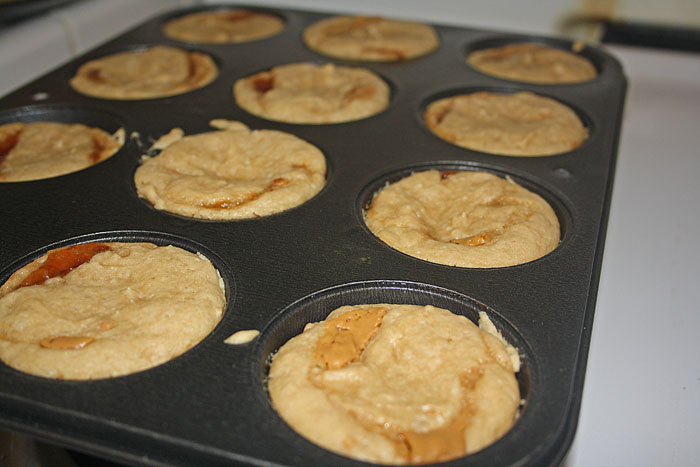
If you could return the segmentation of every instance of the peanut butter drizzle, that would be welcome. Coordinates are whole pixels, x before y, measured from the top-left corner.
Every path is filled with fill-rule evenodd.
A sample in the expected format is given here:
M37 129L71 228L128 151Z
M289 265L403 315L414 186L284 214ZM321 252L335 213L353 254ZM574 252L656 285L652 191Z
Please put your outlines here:
M363 28L370 24L379 22L383 19L378 16L356 16L350 25L350 29Z
M393 58L397 60L403 60L407 57L403 50L380 47L364 47L362 50L363 53L373 53L388 56Z
M511 214L509 218L505 221L501 227L484 232L481 232L474 235L450 240L450 243L472 246L480 246L489 243L506 231L511 226L525 222L531 217L533 213L529 209L524 212L516 212ZM503 196L498 196L483 204L483 206L493 207L518 206L516 202L510 202ZM443 179L448 178L443 175L440 176Z
M256 91L261 94L264 94L274 88L274 75L269 72L265 72L255 76L252 81L252 84Z
M92 68L86 71L86 78L91 81L99 84L103 84L107 82L106 81L102 75L100 69L96 68Z
M196 81L197 76L199 72L199 65L197 61L197 56L193 53L188 53L187 56L188 71L188 75L183 82L185 84Z
M534 57L532 53L533 47L526 47L524 43L519 47L512 47L512 46L493 49L482 51L482 56L485 61L495 62L497 63L506 58L509 58L517 53L522 53L527 48L527 52L524 54L526 62L532 62Z
M438 112L434 113L433 117L434 121L429 121L429 125L434 126L439 125L444 119L447 115L449 113L453 110L453 104L449 104L451 105L446 106Z
M50 278L63 276L79 266L89 261L98 253L110 250L108 245L100 243L84 243L49 252L44 263L25 277L24 281L16 288L41 284Z
M483 368L471 369L460 378L460 383L463 389L463 395L462 406L459 412L443 426L427 432L404 431L392 432L391 428L384 428L384 435L390 438L395 444L395 448L398 454L406 459L409 464L425 464L445 461L464 456L466 452L466 443L464 433L470 422L471 417L475 414L476 410L468 401L468 394L475 386L478 381L483 375Z
M324 29L324 33L329 36L345 35L355 30L364 29L369 25L380 21L381 17L356 16L350 23L338 24L333 24L328 26Z
M202 207L212 209L232 209L253 201L259 198L264 194L275 190L289 184L291 180L284 178L276 178L261 192L249 194L237 200L225 200L217 202L199 204Z
M480 246L488 243L492 241L497 233L494 232L484 232L468 237L466 237L450 240L450 243L472 246Z
M314 350L314 359L327 369L337 369L342 368L351 363L359 360L362 353L381 325L383 317L387 311L383 308L373 307L371 308L357 308L326 322L324 334L318 341Z
M489 243L504 233L509 227L527 221L533 214L529 212L521 214L517 213L510 216L503 225L499 228L476 234L468 237L464 237L450 240L450 243L472 246L480 246ZM495 206L498 204L489 204L486 206Z
M89 157L92 162L95 163L99 162L103 159L103 155L106 148L104 144L97 138L92 138L93 146L93 150Z
M4 139L0 141L0 163L3 161L16 145L19 141L19 137L22 131L21 127L17 131L7 135Z
M248 10L235 10L237 11L224 12L220 15L224 20L233 22L242 20L250 18L255 16L259 16L260 14L254 11Z
M452 175L454 175L458 173L458 171L454 170L447 170L449 171L444 171L440 172L440 176L441 180L445 180L446 179Z
M207 72L209 68L207 64L207 55L197 52L187 52L188 72L188 76L178 85L173 87L177 89L188 89L200 86L205 82L205 78L207 78Z
M59 337L47 338L42 339L39 344L43 348L58 350L78 350L84 348L95 341L96 339L92 337L76 336L57 336Z
M455 135L446 131L439 126L447 115L452 111L453 105L451 104L437 111L429 112L424 113L424 120L429 129L442 138L453 143L457 139Z
M423 433L408 431L399 434L399 438L405 446L407 459L410 464L424 464L444 461L462 456L466 454L464 434L471 411L467 407L463 407L459 413L451 419L448 423L437 429Z
M354 87L346 93L342 100L343 105L347 104L354 100L359 99L368 99L372 97L376 92L375 86L370 85L363 85L359 86Z

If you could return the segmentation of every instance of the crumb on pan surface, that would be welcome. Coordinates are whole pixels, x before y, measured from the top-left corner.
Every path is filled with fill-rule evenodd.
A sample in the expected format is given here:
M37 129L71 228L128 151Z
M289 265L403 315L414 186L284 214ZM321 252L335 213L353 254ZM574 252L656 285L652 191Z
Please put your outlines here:
M99 128L94 128L78 123L39 122L27 123L16 122L0 125L0 182L39 180L74 172L80 170L107 159L120 149L124 141L123 130L112 135Z
M575 112L567 106L553 99L525 91L517 92L513 94L481 91L473 93L456 95L439 99L430 103L424 113L424 120L429 129L441 138L451 143L465 148L498 155L513 156L551 156L570 151L583 144L587 137L587 130Z
M85 380L125 375L164 363L188 350L209 334L222 318L225 302L223 281L216 269L205 257L174 246L159 246L149 243L93 242L55 249L16 271L0 288L0 359L6 364L20 371L47 378Z
M184 93L206 86L218 76L218 69L211 57L203 53L167 46L154 46L146 49L120 52L89 61L81 66L74 77L70 81L70 85L78 92L96 98L124 100L160 98Z
M326 162L323 153L313 145L291 134L274 130L250 130L245 125L229 123L228 128L184 137L167 146L157 156L144 158L144 162L135 172L134 181L139 195L152 203L155 208L186 216L204 219L226 220L250 218L272 215L297 206L315 196L325 186Z
M257 40L272 36L280 32L284 27L284 22L279 16L261 11L242 9L224 9L220 10L195 12L168 21L163 28L165 35L176 40L199 43L239 43Z
M335 58L365 61L397 61L415 58L430 53L440 45L439 37L432 26L418 22L377 17L357 16L334 16L317 22L306 28L303 34L304 43L311 49L324 55Z
M326 449L360 460L385 464L420 464L445 461L471 454L494 442L509 430L514 423L521 400L513 366L505 344L498 338L481 330L465 317L431 306L384 304L342 306L333 311L326 320L306 327L303 333L291 339L272 357L268 387L273 406L287 423L301 435Z
M389 105L390 89L385 81L369 69L336 65L331 63L321 65L312 63L294 63L280 66L237 80L233 88L236 103L251 114L274 121L302 124L323 124L347 122L366 118L381 112Z
M408 255L428 261L453 266L475 268L511 266L531 261L543 256L556 248L560 240L560 225L555 212L543 198L511 181L486 172L464 170L460 171L427 170L415 173L383 188L374 198L365 213L365 222L370 231L389 246Z
M516 43L499 47L487 48L474 51L467 56L467 61L470 65L486 74L517 81L547 84L568 83L577 83L593 80L597 75L597 71L593 64L586 58L576 53L536 43Z
M248 343L254 340L260 333L260 331L256 329L246 329L237 331L230 336L224 340L224 343L232 345L243 345Z

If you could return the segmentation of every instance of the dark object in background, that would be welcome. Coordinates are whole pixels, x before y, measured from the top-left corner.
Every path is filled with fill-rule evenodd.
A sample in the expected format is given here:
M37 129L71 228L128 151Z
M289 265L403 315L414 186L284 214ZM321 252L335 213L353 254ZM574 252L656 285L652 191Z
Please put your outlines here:
M700 30L689 28L629 22L610 21L602 23L604 31L601 42L606 43L668 49L691 52L700 52Z
M7 23L22 20L35 15L46 12L50 9L70 3L76 0L11 0L0 2L0 23Z

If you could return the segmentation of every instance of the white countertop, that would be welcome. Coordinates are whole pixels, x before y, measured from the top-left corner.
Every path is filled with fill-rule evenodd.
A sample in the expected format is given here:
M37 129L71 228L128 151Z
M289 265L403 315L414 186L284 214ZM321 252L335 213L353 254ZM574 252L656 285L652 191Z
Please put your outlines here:
M700 251L696 245L700 223L700 55L639 48L614 46L605 48L622 62L629 84L598 296L578 430L566 466L698 466L700 422Z
M629 82L611 209L578 430L565 465L569 467L608 466L697 466L700 446L700 251L695 244L700 228L700 124L700 55L620 46L603 47L621 61ZM465 2L455 0L435 2L359 0L347 5L321 0L246 1L251 4L389 15L439 23L539 34L553 34L554 18L566 13L569 2L554 0L536 2L539 14L531 14L531 8L515 9L504 0ZM142 2L139 16L122 20L102 37L93 37L70 22L74 20L59 11L49 15L55 38L62 35L69 44L49 43L50 27L44 27L44 45L36 35L32 43L70 55L56 55L55 63L27 64L22 76L38 75L97 42L111 37L128 23L137 23L165 4L161 2ZM20 33L15 26L0 32L0 51L16 41ZM94 4L115 5L107 0L93 0L68 7L90 11ZM3 77L0 95L22 84ZM535 5L532 1L520 1L518 5ZM0 64L4 76L9 69Z

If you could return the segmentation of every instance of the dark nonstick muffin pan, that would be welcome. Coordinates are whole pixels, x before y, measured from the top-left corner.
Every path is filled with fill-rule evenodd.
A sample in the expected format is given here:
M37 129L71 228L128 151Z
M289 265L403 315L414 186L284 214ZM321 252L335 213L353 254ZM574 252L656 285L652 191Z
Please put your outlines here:
M433 53L416 59L393 63L366 63L330 60L306 48L301 39L302 29L329 14L273 9L287 24L280 34L258 41L236 44L185 44L166 38L160 30L166 20L192 10L179 10L152 19L34 81L0 100L0 124L16 121L76 121L112 131L124 127L127 137L124 147L111 158L84 170L50 179L1 184L0 284L15 270L53 247L89 241L150 241L200 252L212 260L224 279L228 301L223 320L205 340L181 356L152 369L117 378L81 382L52 380L24 374L0 363L0 426L83 452L133 465L363 465L322 449L299 436L275 413L265 391L266 366L272 353L311 320L319 320L340 304L383 303L433 304L476 320L479 311L486 311L502 334L520 350L523 366L518 377L524 404L512 431L488 448L445 465L559 465L572 441L578 417L599 276L627 80L617 60L590 46L580 52L595 64L600 76L587 83L556 85L527 84L490 77L467 66L464 54L477 47L530 40L569 49L571 42L466 28L436 26L442 45ZM482 170L509 177L548 200L560 219L562 239L555 251L535 261L511 267L476 269L450 267L419 260L393 250L372 235L363 223L363 210L379 188L416 170ZM158 211L137 196L132 177L150 143L176 126L191 134L212 130L208 121L218 118L242 121L252 129L276 129L296 135L322 149L328 162L327 184L319 194L299 207L268 217L236 221L201 221ZM452 145L432 134L421 120L427 102L466 90L529 91L564 102L578 113L588 130L588 140L570 152L548 157L510 157L480 153ZM390 107L376 116L353 122L328 125L296 125L269 121L248 114L235 104L231 90L235 80L280 64L308 61L369 67L392 86ZM112 53L164 43L211 54L219 67L219 77L206 87L184 94L158 99L123 101L91 98L73 91L67 82L83 62ZM252 343L234 346L223 342L228 336L244 328L262 331Z

